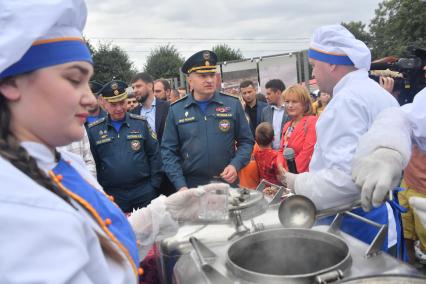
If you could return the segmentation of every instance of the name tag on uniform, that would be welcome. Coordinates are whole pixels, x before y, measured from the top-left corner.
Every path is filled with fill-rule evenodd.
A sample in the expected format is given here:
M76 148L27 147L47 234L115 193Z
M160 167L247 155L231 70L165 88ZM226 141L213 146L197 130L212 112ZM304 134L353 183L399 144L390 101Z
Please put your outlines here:
M222 117L220 118L225 117L231 117L234 115L231 113L218 113L217 112L216 117Z
M98 145L110 142L112 141L112 138L104 138L106 139L101 139L97 141L96 140L96 145Z
M127 138L128 140L139 139L143 139L143 135L141 134L129 134L128 136L127 134Z
M181 124L191 122L196 121L195 117L189 117L181 119L178 120L178 124Z

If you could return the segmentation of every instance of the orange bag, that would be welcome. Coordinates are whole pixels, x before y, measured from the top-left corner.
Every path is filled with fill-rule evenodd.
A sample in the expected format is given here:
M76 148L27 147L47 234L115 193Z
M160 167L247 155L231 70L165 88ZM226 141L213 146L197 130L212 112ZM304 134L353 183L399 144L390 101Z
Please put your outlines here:
M252 189L256 189L259 183L260 183L260 179L257 166L257 163L254 158L254 154L259 148L257 144L257 142L254 146L253 151L251 155L250 161L245 167L240 170L238 174L240 182L240 186L241 188Z

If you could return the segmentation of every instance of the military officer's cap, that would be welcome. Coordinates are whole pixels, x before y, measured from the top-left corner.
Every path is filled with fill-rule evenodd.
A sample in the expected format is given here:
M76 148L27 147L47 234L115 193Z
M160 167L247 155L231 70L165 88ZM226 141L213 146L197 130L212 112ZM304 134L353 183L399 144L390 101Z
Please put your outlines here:
M193 72L198 73L215 73L216 71L217 55L213 52L208 50L204 50L196 53L186 60L181 69L183 73L187 74L188 75Z
M123 101L127 98L127 94L126 89L128 86L125 82L117 80L113 80L112 82L106 83L100 91L100 93L105 100L112 103L117 102Z
M90 88L91 90L94 95L97 96L99 95L100 91L103 87L104 86L100 83L96 81L91 81L89 82Z

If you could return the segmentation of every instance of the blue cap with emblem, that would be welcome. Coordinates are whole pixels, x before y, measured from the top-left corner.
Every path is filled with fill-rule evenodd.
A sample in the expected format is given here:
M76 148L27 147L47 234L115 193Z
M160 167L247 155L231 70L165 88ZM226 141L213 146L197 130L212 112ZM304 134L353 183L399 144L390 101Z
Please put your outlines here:
M204 50L199 52L198 52L193 55L185 61L181 69L183 73L187 74L188 75L193 72L198 73L215 73L216 71L217 55L213 52L208 50Z
M106 83L103 87L99 92L105 100L112 103L117 102L123 101L127 98L127 94L126 89L128 86L125 82L117 80L113 80L113 81Z
M104 86L100 83L96 81L91 81L89 82L90 88L91 90L94 95L97 96L100 94L100 91L103 87Z
M92 59L88 48L82 37L82 31L86 21L87 11L84 0L27 0L25 1L0 1L0 21L1 25L0 42L0 79L17 75L33 71L42 68L74 61L84 61L92 63Z

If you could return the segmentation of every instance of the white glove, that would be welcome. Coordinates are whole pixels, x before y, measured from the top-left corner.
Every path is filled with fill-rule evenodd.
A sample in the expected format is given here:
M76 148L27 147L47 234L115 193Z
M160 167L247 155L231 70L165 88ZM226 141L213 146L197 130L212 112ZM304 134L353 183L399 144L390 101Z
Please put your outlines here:
M378 207L383 203L388 192L398 185L400 180L402 171L404 167L403 159L400 153L394 150L387 148L379 148L368 155L355 160L352 169L352 177L357 186L361 188L361 203L364 210L369 211L371 206Z
M134 231L138 242L138 248L141 260L145 256L156 240L160 240L173 235L178 231L178 224L170 215L165 206L166 197L162 195L151 201L151 202L147 207L136 210L127 218Z
M417 213L417 215L425 228L426 228L426 198L417 197L413 197L409 199L410 206L411 205L413 208L416 215Z
M225 190L229 189L229 185L224 183L213 183L186 190L181 190L169 196L165 201L166 209L170 214L174 220L183 221L192 221L197 220L200 213L200 197L204 195L206 191Z

